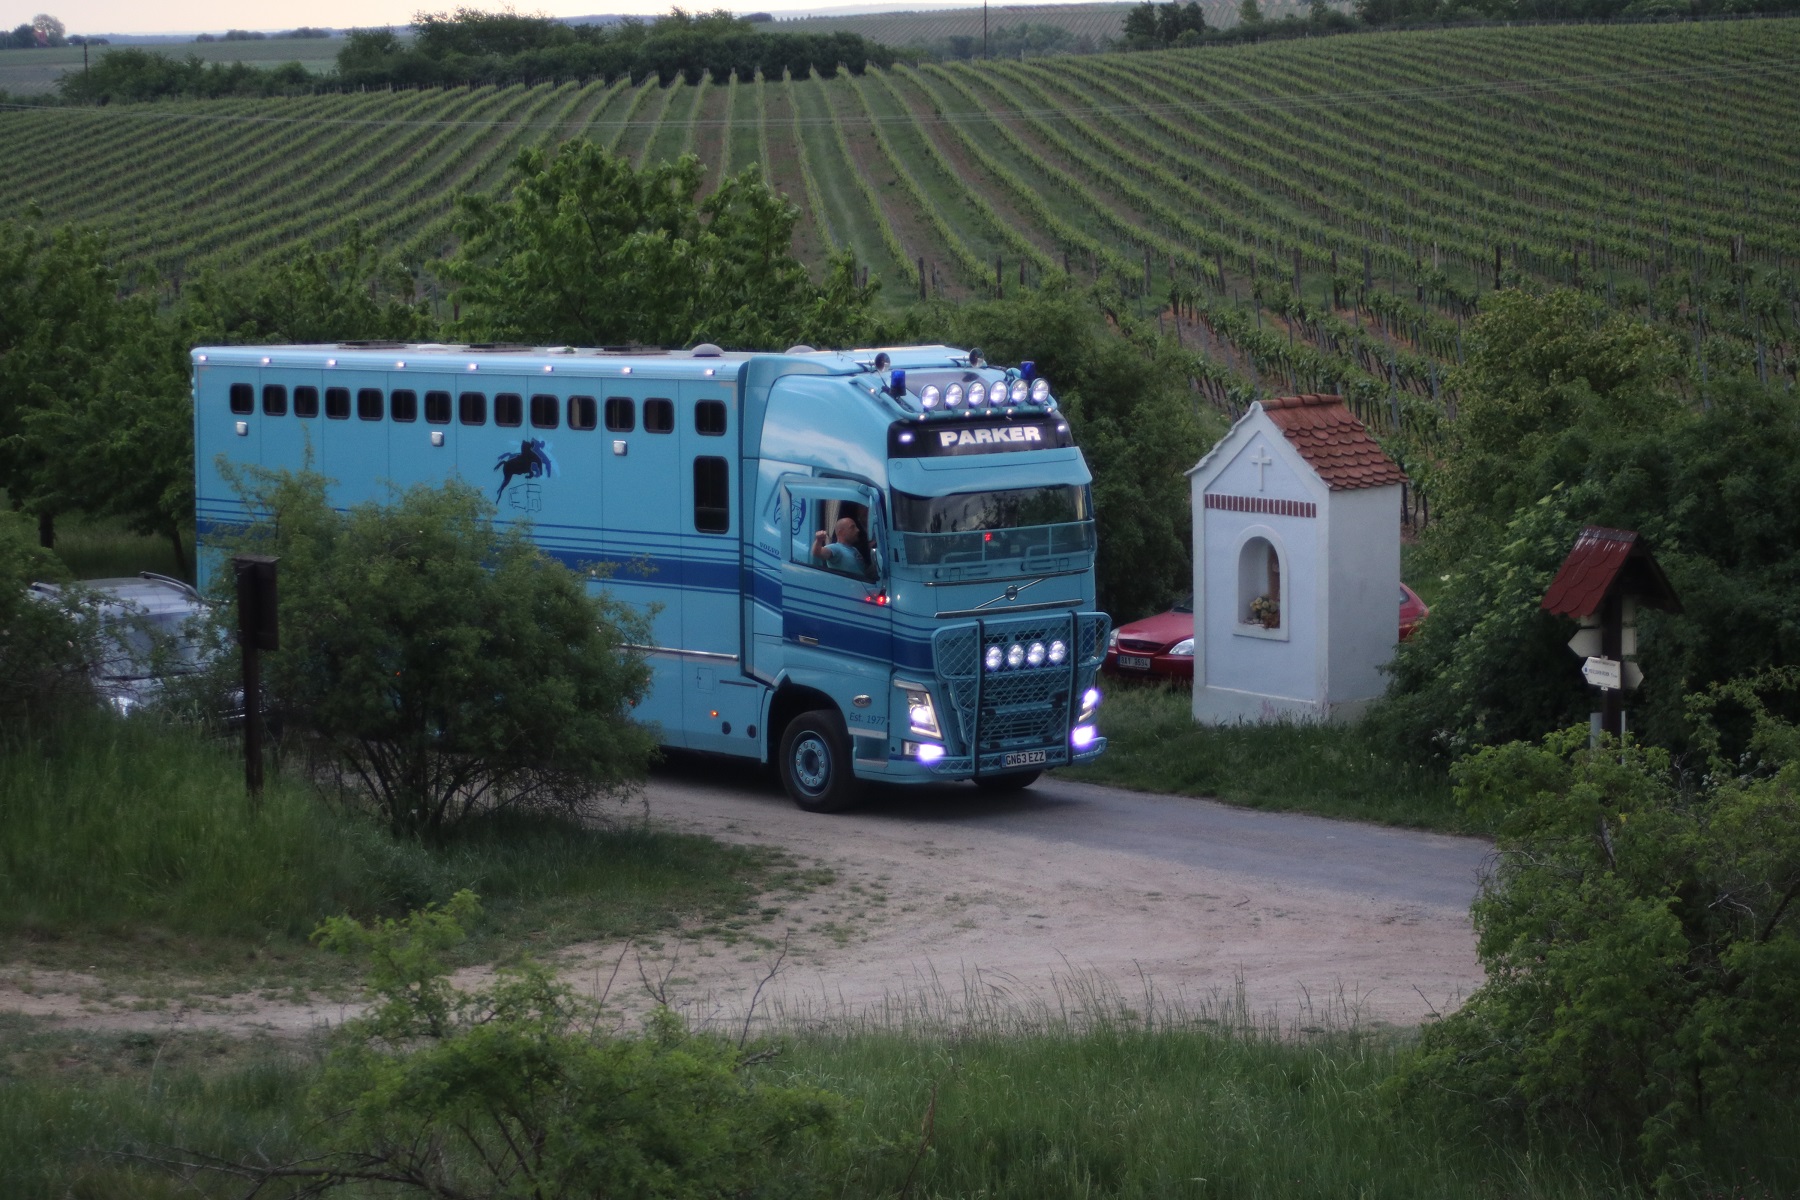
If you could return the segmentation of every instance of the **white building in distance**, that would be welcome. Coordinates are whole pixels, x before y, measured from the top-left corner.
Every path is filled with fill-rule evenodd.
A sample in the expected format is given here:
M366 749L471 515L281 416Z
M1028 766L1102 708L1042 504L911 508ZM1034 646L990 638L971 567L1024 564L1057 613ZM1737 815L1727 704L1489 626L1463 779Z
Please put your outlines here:
M1387 686L1380 670L1392 659L1398 639L1400 580L1400 489L1406 477L1337 396L1304 395L1257 402L1189 473L1192 497L1195 627L1193 713L1203 723L1347 720L1359 715Z

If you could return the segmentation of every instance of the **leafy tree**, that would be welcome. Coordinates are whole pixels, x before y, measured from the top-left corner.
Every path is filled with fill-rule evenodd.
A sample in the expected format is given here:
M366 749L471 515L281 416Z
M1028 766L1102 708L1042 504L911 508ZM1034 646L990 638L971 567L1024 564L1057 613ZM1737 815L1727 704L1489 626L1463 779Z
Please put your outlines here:
M458 227L464 242L443 270L460 288L456 295L464 314L457 332L469 338L579 344L685 345L705 341L741 348L780 348L798 341L827 345L853 343L868 327L872 291L856 286L854 262L846 257L834 259L824 285L815 285L789 249L798 211L749 168L728 179L704 203L695 203L704 173L693 156L639 170L583 139L551 151L527 150L513 164L500 196L459 196Z
M412 301L413 280L396 261L381 254L360 224L350 224L333 247L314 246L277 263L225 276L208 271L187 290L183 312L193 342L258 343L311 343L372 339L415 340L431 334L431 321L422 307Z
M52 15L40 13L33 17L32 26L35 35L42 39L42 44L52 47L59 47L64 44L66 30L62 21Z
M624 609L588 592L580 578L548 557L520 526L499 528L487 499L464 483L415 487L387 505L363 504L342 515L327 502L325 479L310 473L259 476L244 485L251 510L266 516L230 542L232 549L277 554L282 564L282 650L266 658L270 693L290 736L303 740L329 765L318 772L368 796L396 834L440 838L470 814L506 808L553 809L582 814L596 795L620 790L641 774L652 748L652 734L629 717L648 684L645 665L620 649L636 626Z
M1593 704L1564 645L1574 625L1539 612L1537 604L1582 525L1635 529L1648 539L1687 609L1681 614L1644 613L1639 620L1644 686L1631 697L1633 727L1661 745L1683 748L1693 736L1683 697L1714 682L1800 662L1800 566L1790 549L1800 542L1800 402L1784 391L1737 383L1714 385L1706 409L1685 402L1662 334L1597 314L1582 296L1502 293L1471 332L1459 415L1443 458L1430 477L1435 506L1446 515L1423 539L1422 560L1447 578L1431 618L1397 653L1389 696L1374 716L1391 738L1422 754L1456 755L1478 745L1538 736L1579 719Z
M1664 752L1609 743L1590 751L1585 727L1554 735L1539 746L1517 743L1482 750L1456 770L1458 802L1498 825L1499 866L1473 909L1487 980L1460 1010L1428 1029L1401 1091L1431 1104L1479 1105L1484 1123L1500 1112L1541 1128L1587 1127L1609 1138L1662 1190L1674 1184L1707 1137L1729 1132L1747 1140L1791 1134L1768 1116L1800 1102L1800 939L1800 728L1770 716L1751 683L1716 688L1700 708L1703 718L1724 703L1750 712L1756 726L1749 759L1714 758L1704 785L1679 787ZM1792 688L1799 680L1791 674L1761 681Z
M466 890L445 906L366 928L345 917L328 921L315 936L327 948L368 956L375 1003L369 1014L346 1024L308 1101L321 1142L304 1161L283 1168L248 1162L231 1169L263 1186L280 1179L303 1183L307 1195L368 1183L430 1196L639 1197L651 1200L794 1194L805 1188L794 1166L837 1137L842 1100L823 1090L758 1080L753 1065L761 1057L719 1037L693 1034L667 1009L658 1010L640 1038L606 1033L596 1003L581 1000L536 964L504 969L490 986L464 993L448 983L446 956L480 908Z
M1264 19L1262 12L1256 0L1241 0L1238 11L1239 21L1242 25L1251 26L1260 25Z
M88 634L74 618L59 607L32 599L27 590L32 582L58 580L67 573L53 554L35 545L31 530L16 514L0 510L0 678L7 680L0 692L0 750L9 749L13 742L87 692L83 669Z

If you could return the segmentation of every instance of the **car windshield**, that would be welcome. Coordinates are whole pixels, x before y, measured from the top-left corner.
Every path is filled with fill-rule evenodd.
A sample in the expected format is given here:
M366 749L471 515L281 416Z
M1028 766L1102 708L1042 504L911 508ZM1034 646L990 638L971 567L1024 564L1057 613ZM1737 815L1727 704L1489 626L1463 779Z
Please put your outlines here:
M1186 613L1191 614L1193 611L1193 597L1191 593L1189 595L1175 603L1172 607L1171 611L1177 613Z
M1091 495L1085 485L1053 485L925 497L897 491L893 492L893 520L909 562L916 564L977 563L997 559L1087 553L1094 546Z
M193 673L204 665L203 649L195 635L191 613L172 612L155 614L139 614L107 621L101 632L100 660L96 672L104 678L119 680L140 679L161 675Z

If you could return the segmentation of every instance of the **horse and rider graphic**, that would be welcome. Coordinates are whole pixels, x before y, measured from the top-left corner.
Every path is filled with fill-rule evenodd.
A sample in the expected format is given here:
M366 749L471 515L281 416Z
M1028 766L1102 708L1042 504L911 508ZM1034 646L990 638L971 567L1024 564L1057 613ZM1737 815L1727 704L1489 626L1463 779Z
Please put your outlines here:
M518 477L533 479L553 476L553 466L544 442L537 437L523 440L517 452L501 452L494 468L502 473L502 479L496 495L496 504L504 496L512 481Z

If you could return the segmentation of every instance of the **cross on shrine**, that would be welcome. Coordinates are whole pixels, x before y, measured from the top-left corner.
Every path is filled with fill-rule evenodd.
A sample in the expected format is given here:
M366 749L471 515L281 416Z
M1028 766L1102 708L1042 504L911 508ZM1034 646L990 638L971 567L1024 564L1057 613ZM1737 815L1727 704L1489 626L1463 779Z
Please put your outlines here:
M1269 454L1265 446L1259 445L1256 453L1248 460L1258 468L1258 492L1265 490L1265 469L1275 461Z

